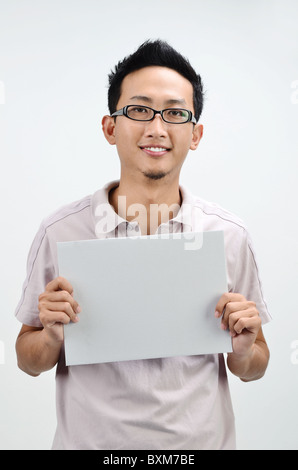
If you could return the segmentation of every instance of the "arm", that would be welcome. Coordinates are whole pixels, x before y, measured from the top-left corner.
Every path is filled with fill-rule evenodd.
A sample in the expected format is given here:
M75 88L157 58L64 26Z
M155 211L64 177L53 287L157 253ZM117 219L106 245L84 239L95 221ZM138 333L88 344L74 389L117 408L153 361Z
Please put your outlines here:
M73 290L71 284L64 278L58 277L52 281L47 285L44 293L39 296L39 302L40 320L43 326L39 328L23 325L16 342L16 349L18 365L23 371L30 375L35 376L54 367L58 361L62 344L64 339L63 330L63 325L68 324L70 321L77 322L80 309L77 302L73 299Z
M16 341L16 348L18 364L19 368L31 376L36 376L45 371L49 370L55 366L58 360L62 343L58 341L57 342L53 341L48 337L44 328L37 328L23 325Z
M234 293L226 293L220 299L216 307L216 317L221 319L221 327L225 330L229 328L232 339L232 344L233 352L228 354L227 363L230 371L237 376L243 381L248 382L248 381L257 380L263 376L267 367L269 360L269 351L261 327L261 321L255 302L247 301L245 297L240 294Z

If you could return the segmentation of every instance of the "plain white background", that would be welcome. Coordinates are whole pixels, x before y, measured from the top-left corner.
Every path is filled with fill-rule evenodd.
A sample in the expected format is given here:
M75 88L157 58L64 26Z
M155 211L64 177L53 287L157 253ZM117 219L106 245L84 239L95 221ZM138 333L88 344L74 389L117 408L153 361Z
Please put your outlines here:
M215 202L235 213L245 221L253 239L265 295L273 321L263 329L271 351L271 360L266 376L260 381L246 384L229 375L236 420L239 449L298 449L297 423L298 361L297 295L298 235L297 213L298 87L298 4L296 0L152 0L148 2L115 0L110 3L98 0L0 0L0 144L1 166L1 267L0 390L0 449L49 449L51 445L56 423L54 370L32 379L17 369L14 346L20 325L14 316L26 272L26 259L32 241L42 219L62 205L90 194L119 175L119 163L115 148L108 145L101 132L101 117L107 113L107 75L116 62L132 52L147 38L165 39L187 57L202 76L206 92L206 101L201 120L205 127L204 136L197 152L190 152L181 175L181 183L203 198Z

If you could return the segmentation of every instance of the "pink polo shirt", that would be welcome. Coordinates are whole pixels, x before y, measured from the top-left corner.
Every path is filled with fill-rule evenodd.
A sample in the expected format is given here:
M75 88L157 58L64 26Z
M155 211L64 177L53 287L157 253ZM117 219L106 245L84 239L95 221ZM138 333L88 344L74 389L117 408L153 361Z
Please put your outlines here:
M56 371L56 388L57 426L52 449L97 449L114 450L118 449L169 450L235 449L235 435L234 418L223 355L211 355L189 356L65 367L63 348ZM140 232L137 222L130 223L118 216L108 202L108 194L111 188L117 185L117 181L108 184L94 194L62 208L44 220L34 240L28 258L27 275L16 314L19 321L29 326L42 326L39 319L38 298L49 281L58 276L57 253L56 242L123 236L135 236ZM159 227L158 233L223 230L224 233L229 291L242 293L248 300L256 302L263 324L269 321L270 317L264 300L255 257L249 236L241 220L217 205L209 203L191 195L185 188L180 187L183 201L180 211L175 218Z

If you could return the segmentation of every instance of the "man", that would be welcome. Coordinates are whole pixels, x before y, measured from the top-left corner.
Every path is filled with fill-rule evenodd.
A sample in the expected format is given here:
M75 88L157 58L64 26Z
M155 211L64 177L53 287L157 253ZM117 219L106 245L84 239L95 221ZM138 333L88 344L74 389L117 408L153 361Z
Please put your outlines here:
M179 185L180 170L189 150L196 150L203 135L203 126L198 122L203 106L202 82L187 60L163 41L147 41L133 54L118 64L110 77L109 100L110 115L103 118L102 126L105 137L111 145L116 145L121 164L120 180L109 184L92 196L64 207L44 221L33 243L28 260L28 274L16 315L23 324L16 345L19 367L33 377L57 365L57 427L53 449L235 449L234 421L223 355L212 355L168 358L66 367L63 346L63 325L79 321L80 309L69 281L58 276L56 242L73 240L172 232L196 231L198 212L203 230L224 230L229 290L220 297L214 313L224 329L229 329L232 337L233 352L227 355L227 364L231 372L244 381L256 380L263 376L269 360L269 353L260 325L270 320L262 294L256 265L249 237L241 221L219 207L196 198ZM99 224L98 209L103 203L107 208L105 228ZM192 208L191 222L186 222L182 217L186 204ZM170 208L152 218L152 212L156 205ZM136 204L147 209L139 212L137 217L128 210Z

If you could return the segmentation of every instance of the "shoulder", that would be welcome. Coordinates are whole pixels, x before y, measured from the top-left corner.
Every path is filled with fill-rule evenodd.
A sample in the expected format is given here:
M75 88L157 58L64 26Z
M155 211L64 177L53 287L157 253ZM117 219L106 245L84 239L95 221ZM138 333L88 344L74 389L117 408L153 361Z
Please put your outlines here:
M87 236L84 229L87 225L90 226L90 213L91 197L89 196L84 197L84 198L62 206L55 211L51 213L42 220L33 242L32 247L38 251L40 246L46 243L51 239L53 242L60 241L70 240L78 238L86 238Z
M203 231L218 230L223 230L226 234L242 236L247 233L247 229L243 220L236 214L224 208L217 203L208 201L200 197L191 194L191 203L196 220L195 225L202 228Z
M91 196L87 196L81 199L62 206L55 211L44 218L40 225L38 236L42 238L47 235L57 241L71 240L74 239L88 236L84 232L84 228L92 226L91 221L90 209L91 203Z
M52 213L47 216L42 220L41 227L45 230L54 225L62 222L72 218L80 217L81 214L89 210L91 205L91 196L87 196L81 199L67 204L62 206Z

